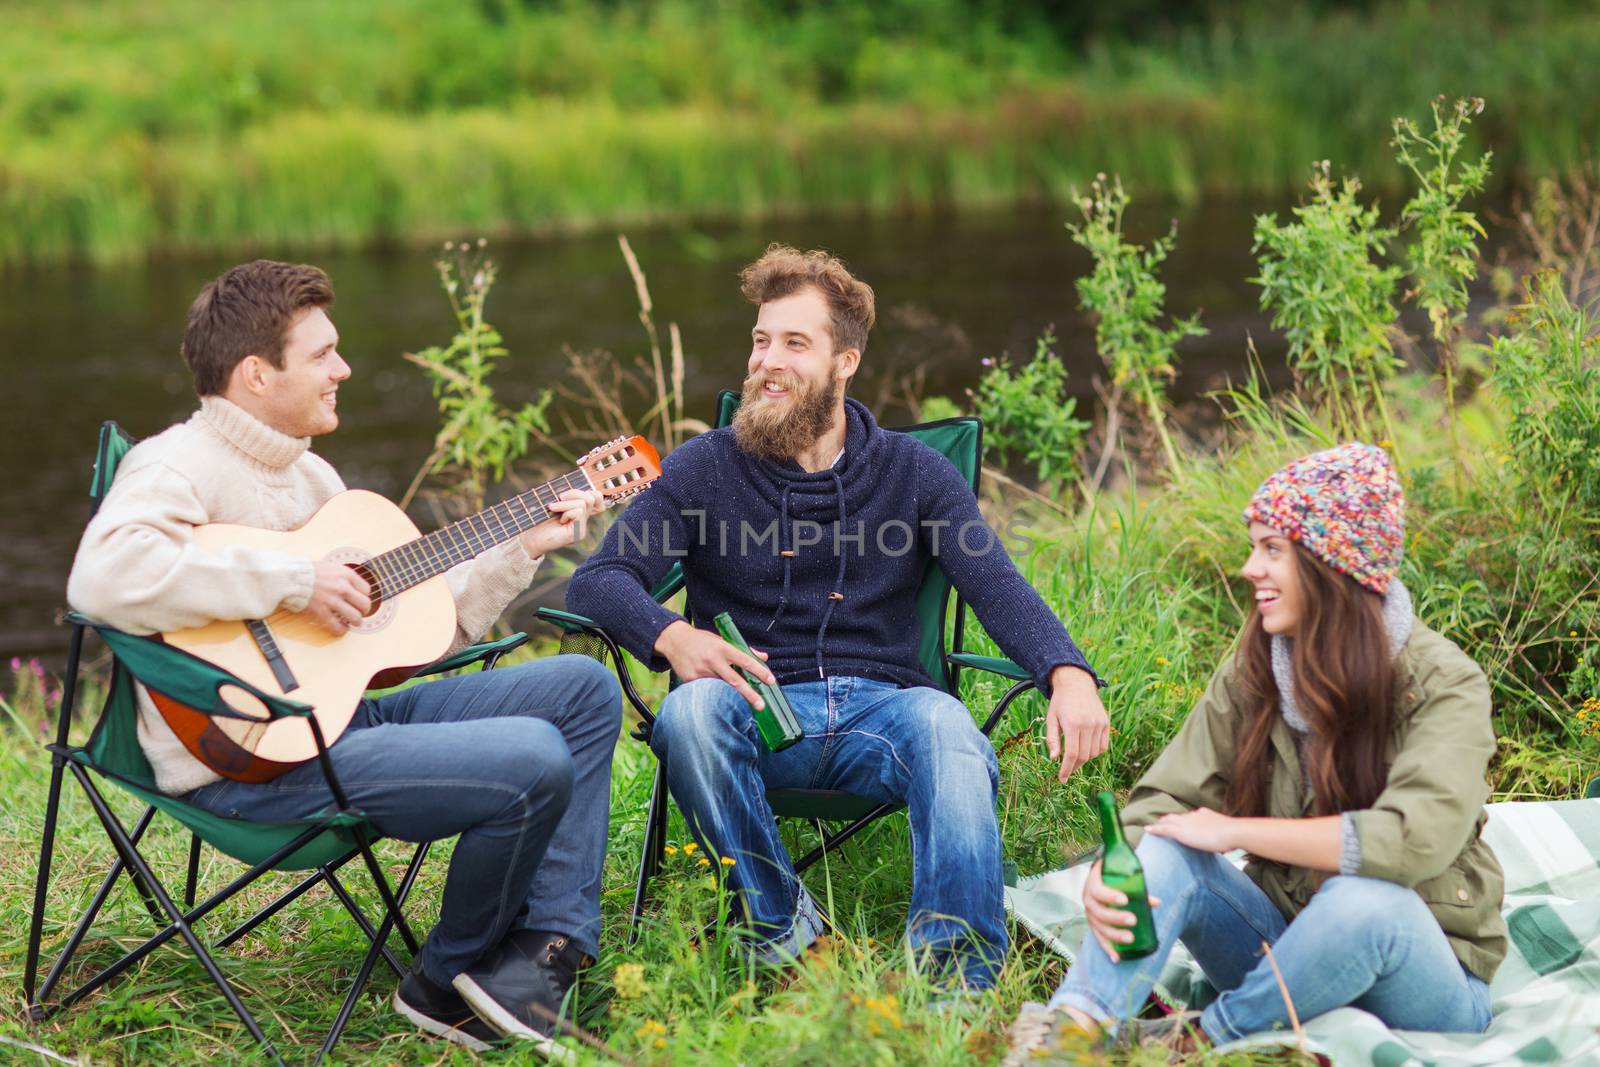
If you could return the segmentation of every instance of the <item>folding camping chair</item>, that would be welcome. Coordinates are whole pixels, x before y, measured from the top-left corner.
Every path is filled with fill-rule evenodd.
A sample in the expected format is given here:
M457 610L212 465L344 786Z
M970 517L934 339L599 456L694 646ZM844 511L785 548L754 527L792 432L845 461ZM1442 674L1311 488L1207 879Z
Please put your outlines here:
M370 845L381 836L362 813L350 807L335 774L316 719L308 718L337 811L303 821L268 823L221 817L161 793L137 740L136 681L209 715L259 720L261 711L245 716L227 702L232 688L254 696L271 719L308 715L309 706L270 694L200 659L155 639L133 636L71 613L72 632L56 737L51 745L52 769L24 978L24 991L31 1019L38 1022L94 993L175 936L182 938L272 1062L283 1060L195 933L194 924L270 870L313 872L215 944L216 949L232 945L317 884L327 884L372 944L319 1052L318 1061L335 1045L380 958L402 977L405 971L386 944L396 927L412 955L419 945L401 910L429 848L428 842L417 846L396 892L380 869ZM35 996L35 989L63 779L67 770L78 780L118 855ZM120 877L126 873L161 931L53 1003L50 997ZM86 745L69 744L69 729L77 692L85 629L95 629L114 656L110 690L98 721ZM139 851L138 844L159 810L192 833L182 911ZM99 507L119 462L134 443L114 422L102 425L91 487L91 508ZM249 869L196 906L195 895L202 841L247 865ZM384 920L375 928L338 877L337 870L360 855L384 903ZM520 634L470 647L421 671L428 676L481 662L485 670L528 637ZM130 831L116 815L89 772L139 797L147 806Z
M980 727L988 737L1015 699L1036 687L1026 671L1008 659L962 652L966 605L954 594L954 622L951 649L947 649L946 626L953 587L936 562L930 560L918 591L919 657L926 671L947 693L958 694L959 670L972 667L1013 681ZM900 809L903 805L883 804L840 790L772 789L766 795L775 816L847 824L823 835L822 842L794 864L798 874L877 820ZM641 719L631 735L648 744L655 717L632 684L620 647L602 628L583 616L543 607L535 614L563 631L562 650L582 652L604 661L609 655L625 696ZM976 494L979 485L982 456L982 422L968 415L896 429L920 439L950 459ZM668 815L665 767L658 765L648 813L634 901L631 908L629 944L636 940L649 882L659 872L665 853ZM682 565L675 564L652 592L653 599L664 602L684 587ZM726 390L719 394L715 426L729 425L740 399L737 393Z

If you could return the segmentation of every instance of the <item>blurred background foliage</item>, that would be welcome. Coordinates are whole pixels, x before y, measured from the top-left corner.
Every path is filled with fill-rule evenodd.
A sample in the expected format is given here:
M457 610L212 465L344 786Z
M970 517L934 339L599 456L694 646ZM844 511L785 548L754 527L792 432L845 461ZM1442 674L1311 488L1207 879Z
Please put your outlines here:
M1299 187L1312 158L1340 158L1375 188L1397 188L1405 175L1370 132L1439 93L1495 100L1474 134L1495 150L1499 182L1568 169L1585 157L1600 89L1600 12L1570 0L1368 3L1052 3L1045 0L889 0L875 5L758 0L571 3L547 0L382 3L12 0L0 49L0 263L131 256L287 239L319 246L424 240L461 231L528 232L687 216L756 218L818 210L881 212L1066 202L1101 169L1142 188L1190 200L1209 192L1286 193Z

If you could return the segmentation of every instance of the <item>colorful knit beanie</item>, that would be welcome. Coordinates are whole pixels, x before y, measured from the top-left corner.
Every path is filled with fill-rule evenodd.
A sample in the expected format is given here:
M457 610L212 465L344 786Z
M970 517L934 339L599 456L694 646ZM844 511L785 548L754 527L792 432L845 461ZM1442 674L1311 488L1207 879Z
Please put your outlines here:
M1300 458L1266 478L1244 511L1245 520L1264 523L1301 545L1326 564L1379 595L1385 594L1401 560L1404 540L1403 495L1393 467L1384 450L1367 444L1352 443Z

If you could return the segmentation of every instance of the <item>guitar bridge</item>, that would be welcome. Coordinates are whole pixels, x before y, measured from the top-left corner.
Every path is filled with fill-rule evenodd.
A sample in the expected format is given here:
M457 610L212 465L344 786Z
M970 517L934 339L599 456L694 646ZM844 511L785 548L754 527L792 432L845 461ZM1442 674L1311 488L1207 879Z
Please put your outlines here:
M288 664L270 629L263 619L244 620L246 627L268 664L283 693L287 694L299 688L299 683Z

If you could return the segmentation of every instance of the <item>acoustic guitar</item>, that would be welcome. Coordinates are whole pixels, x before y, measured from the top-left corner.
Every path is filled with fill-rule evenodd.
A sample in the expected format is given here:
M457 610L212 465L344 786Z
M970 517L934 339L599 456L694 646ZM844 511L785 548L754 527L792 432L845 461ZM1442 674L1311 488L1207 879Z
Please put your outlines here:
M222 621L162 634L162 639L262 689L310 705L327 745L344 732L368 687L396 685L449 650L458 620L445 571L553 517L548 507L567 489L598 490L608 505L639 492L660 475L659 455L641 436L616 439L585 454L575 470L425 536L395 504L369 491L349 490L331 497L302 527L285 533L229 524L207 524L194 529L196 543L213 550L239 545L347 564L368 584L373 609L343 635L335 636L308 614L280 611L265 619ZM236 686L222 695L244 719L208 716L151 689L152 701L189 752L219 775L241 781L264 782L317 755L312 729L304 718L269 719L260 701Z

